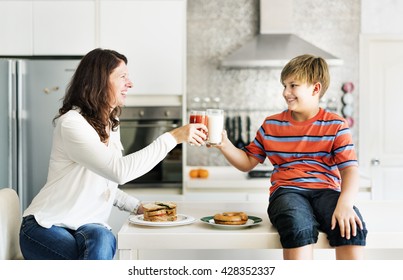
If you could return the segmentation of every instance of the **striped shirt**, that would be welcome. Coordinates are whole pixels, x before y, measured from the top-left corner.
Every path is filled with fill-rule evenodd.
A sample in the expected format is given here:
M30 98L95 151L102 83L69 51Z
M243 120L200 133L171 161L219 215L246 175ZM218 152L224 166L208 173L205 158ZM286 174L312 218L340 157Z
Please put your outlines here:
M340 191L341 176L339 171L350 166L358 166L358 163L350 130L344 118L321 108L316 116L304 122L297 122L292 119L291 111L286 110L281 113L267 117L258 131L255 138L248 146L244 147L245 152L257 159L262 164L267 156L274 168L271 178L270 194L280 187L293 187L309 189L332 189Z

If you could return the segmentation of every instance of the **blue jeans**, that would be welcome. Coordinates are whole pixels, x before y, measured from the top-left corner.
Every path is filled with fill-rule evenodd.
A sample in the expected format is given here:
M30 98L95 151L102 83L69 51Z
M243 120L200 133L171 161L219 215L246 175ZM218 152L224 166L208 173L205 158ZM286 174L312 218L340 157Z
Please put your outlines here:
M44 228L37 223L33 215L31 215L23 218L20 231L20 244L22 253L25 259L46 260L108 260L113 259L116 249L116 239L112 232L104 226L99 224L86 224L80 227L76 230L72 230L54 225L50 228Z
M329 241L330 246L355 245L365 246L366 242L367 230L366 225L357 207L353 207L356 213L362 222L364 227L362 230L357 227L357 235L347 239L341 236L338 224L335 229L331 230L331 219L337 203L340 193L336 191L326 189L316 190L289 188L284 187L276 190L270 198L268 209L269 218L273 225L278 231L280 236L280 240L283 248L295 248L316 243L318 238L319 231L325 232Z

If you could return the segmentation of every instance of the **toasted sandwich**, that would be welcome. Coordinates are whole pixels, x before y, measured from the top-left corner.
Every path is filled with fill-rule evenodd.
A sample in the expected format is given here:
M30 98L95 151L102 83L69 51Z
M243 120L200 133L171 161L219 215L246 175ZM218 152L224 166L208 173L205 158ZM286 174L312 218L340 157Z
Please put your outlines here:
M172 202L153 202L155 203L151 203L143 204L144 214L143 212L144 219L145 221L158 222L166 222L173 221L177 220L176 209L176 204Z

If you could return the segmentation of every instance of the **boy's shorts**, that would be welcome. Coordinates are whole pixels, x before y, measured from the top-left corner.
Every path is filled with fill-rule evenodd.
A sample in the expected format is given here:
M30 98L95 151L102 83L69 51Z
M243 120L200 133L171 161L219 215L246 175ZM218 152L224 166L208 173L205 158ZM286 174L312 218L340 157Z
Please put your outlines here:
M319 231L325 232L329 241L330 246L355 245L365 246L366 242L367 228L359 211L354 205L354 209L363 224L362 230L357 226L357 233L355 237L351 235L349 239L341 237L338 223L333 231L331 228L331 218L335 209L340 193L336 191L327 189L323 190L311 190L296 188L279 188L271 195L268 208L268 213L270 221L280 234L280 240L283 248L295 248L316 243L318 238Z

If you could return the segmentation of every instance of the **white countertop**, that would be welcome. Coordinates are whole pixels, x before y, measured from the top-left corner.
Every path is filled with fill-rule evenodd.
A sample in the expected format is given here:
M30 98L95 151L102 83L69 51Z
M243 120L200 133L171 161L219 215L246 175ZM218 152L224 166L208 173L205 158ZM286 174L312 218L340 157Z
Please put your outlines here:
M254 178L252 179L248 178L248 173L240 171L233 167L229 166L205 166L201 167L187 166L184 171L184 182L187 188L201 188L205 189L214 188L228 188L235 189L244 188L249 189L253 188L268 189L270 185L270 178ZM191 178L189 175L189 171L193 169L197 169L202 168L208 170L209 174L208 178Z
M185 188L192 189L263 189L268 190L270 186L270 178L249 178L247 172L243 172L231 166L204 166L200 167L194 166L187 166L184 170L184 182ZM207 169L209 173L209 177L204 179L200 178L191 178L189 175L189 171L193 169L197 169L200 168ZM368 191L371 185L370 179L362 176L360 179L360 187L362 191ZM255 170L266 170L263 166Z
M137 251L143 249L281 249L278 233L269 221L266 213L267 203L245 202L185 202L178 202L178 214L190 215L197 220L192 224L172 227L155 227L134 225L126 221L118 233L118 247L120 258L136 258ZM369 231L367 239L367 248L376 249L403 249L403 223L401 219L401 213L403 209L403 201L359 201L357 205L364 218ZM257 225L245 228L233 230L220 229L200 221L200 218L213 215L226 211L243 211L249 215L256 216L262 218L263 222ZM320 233L318 242L314 248L330 248L325 234Z

